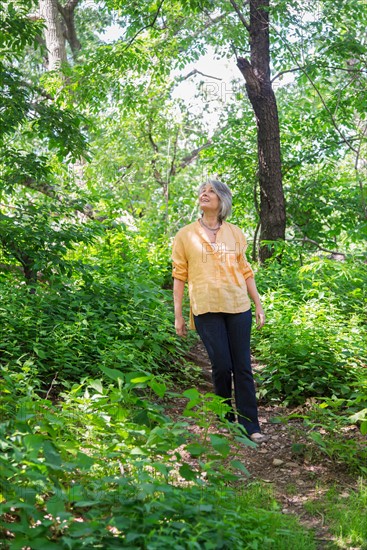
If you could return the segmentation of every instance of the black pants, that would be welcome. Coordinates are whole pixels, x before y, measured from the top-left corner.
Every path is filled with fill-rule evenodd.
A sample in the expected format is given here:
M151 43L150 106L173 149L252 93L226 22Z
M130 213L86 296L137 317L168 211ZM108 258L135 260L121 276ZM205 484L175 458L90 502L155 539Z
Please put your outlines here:
M256 432L260 432L258 418L256 396L251 364L250 341L252 318L251 310L243 313L234 314L220 313L210 313L194 316L194 320L197 331L207 350L212 366L212 374L215 392L219 396L225 399L227 403L231 405L232 389L232 376L233 374L236 407L239 423L244 426L249 435Z

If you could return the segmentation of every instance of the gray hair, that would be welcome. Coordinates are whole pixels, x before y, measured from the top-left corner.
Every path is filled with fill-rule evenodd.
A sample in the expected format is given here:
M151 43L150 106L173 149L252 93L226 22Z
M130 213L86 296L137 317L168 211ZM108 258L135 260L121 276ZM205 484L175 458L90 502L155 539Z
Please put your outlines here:
M228 217L230 216L232 207L232 195L231 191L227 185L221 181L209 179L199 187L198 192L199 195L207 185L211 185L218 197L220 202L220 208L218 217L220 221L224 221Z

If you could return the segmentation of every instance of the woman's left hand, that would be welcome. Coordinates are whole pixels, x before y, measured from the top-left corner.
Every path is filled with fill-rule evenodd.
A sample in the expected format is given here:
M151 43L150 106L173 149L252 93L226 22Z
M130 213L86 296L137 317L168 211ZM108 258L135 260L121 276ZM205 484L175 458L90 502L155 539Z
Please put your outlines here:
M260 305L256 305L255 310L256 323L257 329L261 329L264 326L265 322L265 314L261 304Z

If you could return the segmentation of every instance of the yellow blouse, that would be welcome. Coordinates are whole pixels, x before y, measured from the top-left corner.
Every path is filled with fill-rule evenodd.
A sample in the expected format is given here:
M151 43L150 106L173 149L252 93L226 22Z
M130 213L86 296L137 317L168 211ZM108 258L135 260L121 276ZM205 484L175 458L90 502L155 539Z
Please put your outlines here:
M246 259L245 253L247 246L246 238L238 227L228 222L223 222L216 236L216 243L211 243L204 229L198 220L182 228L175 236L172 252L173 268L172 277L188 282L191 311L194 315L198 315L209 312L238 313L248 311L251 306L249 297L247 292L246 279L254 275L252 270ZM191 315L190 328L194 328Z

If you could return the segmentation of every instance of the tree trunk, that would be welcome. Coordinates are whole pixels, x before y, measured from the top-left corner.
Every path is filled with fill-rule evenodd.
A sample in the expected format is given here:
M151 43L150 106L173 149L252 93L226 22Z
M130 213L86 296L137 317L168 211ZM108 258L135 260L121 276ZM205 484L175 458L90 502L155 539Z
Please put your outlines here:
M269 17L269 0L250 0L250 22L247 28L250 35L250 48L251 62L244 58L238 58L237 64L246 81L246 89L256 117L257 129L258 159L260 194L260 241L273 241L285 239L285 229L286 221L284 196L282 182L279 120L275 96L271 85L270 72ZM262 262L273 255L274 247L260 243L260 258Z
M81 49L81 45L79 40L77 36L75 24L75 10L80 0L69 0L63 7L59 2L58 5L58 9L61 14L63 18L65 29L63 33L67 40L69 44L73 54L74 59L76 59L77 53Z
M48 52L48 70L56 70L60 68L61 64L67 62L66 48L59 15L57 0L39 0L40 12L41 16L45 21L45 29L44 27L46 45Z

